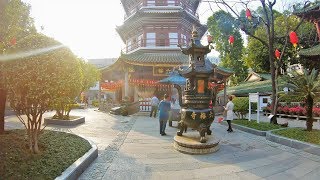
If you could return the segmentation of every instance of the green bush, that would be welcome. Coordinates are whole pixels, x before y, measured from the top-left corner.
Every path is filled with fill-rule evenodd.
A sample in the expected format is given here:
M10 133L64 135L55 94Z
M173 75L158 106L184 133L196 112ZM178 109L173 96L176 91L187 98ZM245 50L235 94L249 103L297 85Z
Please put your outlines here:
M304 97L295 96L286 94L282 94L284 95L280 95L279 98L279 102L291 103L292 102L302 102L304 101Z
M249 97L237 97L233 99L234 107L234 112L236 115L238 119L244 119L245 115L249 112ZM257 103L251 103L251 107L252 111L253 111L257 110Z
M93 106L95 107L99 107L99 101L97 100L93 100L92 103Z

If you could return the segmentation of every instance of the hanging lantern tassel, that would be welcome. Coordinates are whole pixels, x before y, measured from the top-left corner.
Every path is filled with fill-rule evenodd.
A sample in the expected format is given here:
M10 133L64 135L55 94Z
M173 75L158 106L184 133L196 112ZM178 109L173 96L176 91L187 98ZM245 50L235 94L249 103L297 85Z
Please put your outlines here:
M275 57L279 60L281 55L280 51L277 49L275 51Z
M234 36L230 35L229 38L229 44L232 45L233 45L234 41Z
M291 31L289 35L290 39L290 41L293 45L296 49L299 39L298 41L298 37L297 34L293 31Z
M246 11L246 16L248 20L251 20L252 19L252 15L250 10L247 8Z

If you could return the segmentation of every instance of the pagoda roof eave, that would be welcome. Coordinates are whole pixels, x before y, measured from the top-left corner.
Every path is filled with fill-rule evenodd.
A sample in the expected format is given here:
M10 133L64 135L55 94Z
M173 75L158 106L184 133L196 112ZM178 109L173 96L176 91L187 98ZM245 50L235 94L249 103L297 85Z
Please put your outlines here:
M163 19L165 15L169 15L168 17L172 18L173 17L178 21L176 22L181 22L180 18L186 19L186 21L193 25L194 23L198 28L199 26L199 35L201 38L206 31L207 30L207 26L200 23L199 19L198 19L191 14L183 10L176 11L178 12L162 13L161 12L155 13L149 12L145 13L146 12L140 11L137 12L133 15L129 17L131 18L126 19L124 23L116 28L116 29L118 33L124 41L125 37L124 39L125 34L132 30L137 28L138 24L139 25L141 26L147 22L146 19L141 19L141 15L145 18L147 17L143 15L149 15L151 16L155 14L156 14L157 17L161 16L159 14L163 15L161 19L163 20ZM152 19L153 20L149 22L152 23L156 22L156 19L153 19L155 17L149 17ZM175 17L171 14L176 14ZM181 15L178 16L177 14L181 14Z
M293 14L294 14L299 17L307 19L310 18L309 16L315 15L315 12L319 12L320 8L320 1L315 1L317 2L307 4L303 7L299 9L294 9Z
M320 44L317 45L310 48L305 49L301 49L299 53L297 53L301 56L311 57L314 56L319 56L320 58Z

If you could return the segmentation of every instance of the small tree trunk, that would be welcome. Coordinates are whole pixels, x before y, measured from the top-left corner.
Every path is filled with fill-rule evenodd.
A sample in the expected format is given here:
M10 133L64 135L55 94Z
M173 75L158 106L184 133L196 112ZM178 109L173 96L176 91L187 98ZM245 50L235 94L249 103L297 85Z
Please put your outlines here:
M306 102L307 104L307 119L306 123L307 131L312 131L313 123L313 111L312 113L313 105L313 98L309 95L308 94Z
M5 110L6 98L7 94L5 90L1 89L0 90L0 134L3 134L4 132L4 122Z
M34 145L33 150L35 154L37 154L41 151L39 151L38 142L38 132L36 128L33 133L34 133L33 138Z

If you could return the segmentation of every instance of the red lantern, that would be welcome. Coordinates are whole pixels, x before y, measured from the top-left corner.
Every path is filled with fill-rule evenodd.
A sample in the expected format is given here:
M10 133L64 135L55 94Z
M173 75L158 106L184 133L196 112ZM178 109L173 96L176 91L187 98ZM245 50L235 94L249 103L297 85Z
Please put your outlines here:
M281 54L279 50L277 48L275 51L275 57L278 59L280 59Z
M16 38L12 38L10 42L10 45L14 46L15 44L16 46L16 41L17 43Z
M212 43L212 36L211 35L207 35L207 39L208 43Z
M251 11L247 8L246 11L246 16L250 21L252 18Z
M230 35L229 38L229 42L232 46L234 42L234 36Z
M297 34L293 31L291 31L289 35L290 39L290 41L296 49L298 42L298 38Z

